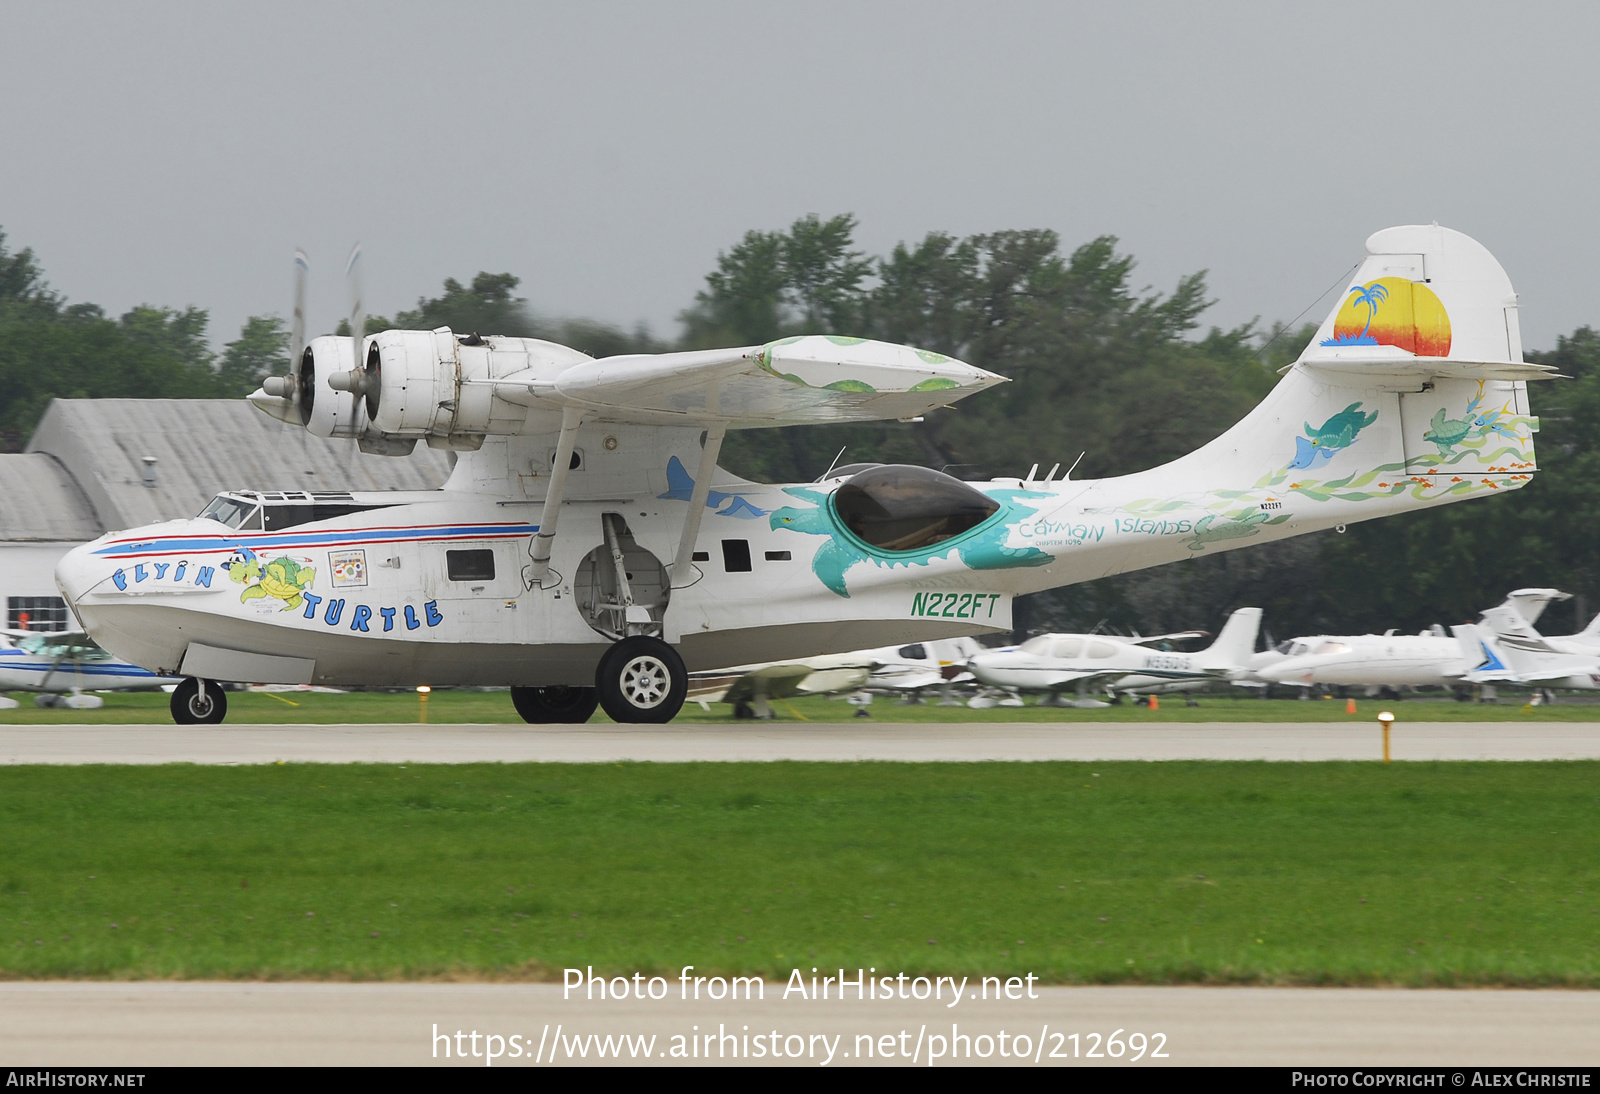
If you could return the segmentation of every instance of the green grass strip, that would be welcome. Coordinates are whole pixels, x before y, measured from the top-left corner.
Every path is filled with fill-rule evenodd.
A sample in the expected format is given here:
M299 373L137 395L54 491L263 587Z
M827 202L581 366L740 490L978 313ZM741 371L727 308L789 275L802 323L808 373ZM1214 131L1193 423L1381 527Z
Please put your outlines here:
M0 768L0 974L7 977L184 978L553 978L567 965L675 976L681 967L784 978L794 966L977 975L1034 973L1054 983L1151 982L1600 986L1600 763L1166 763L921 764L321 765Z
M1130 723L1165 724L1214 721L1273 722L1374 722L1378 710L1391 709L1400 721L1467 721L1600 722L1600 703L1563 697L1560 703L1533 707L1512 696L1494 704L1461 703L1441 698L1394 700L1358 699L1358 714L1347 714L1345 700L1263 700L1239 697L1235 694L1201 695L1195 707L1186 706L1182 696L1163 696L1156 711L1126 703L1100 710L1037 706L1033 696L1023 708L1000 707L978 710L931 701L912 705L879 696L870 706L870 720L883 723L966 722ZM417 723L423 709L414 693L355 692L342 694L229 692L228 724ZM0 711L0 724L171 724L168 695L158 693L106 693L102 709L82 711L38 708L29 693L13 692L21 707ZM493 723L522 724L505 689L494 691L436 690L426 704L429 724ZM790 723L851 721L856 710L841 699L807 697L775 701L771 706L778 721ZM677 722L732 723L730 704L711 704L709 712L692 703L686 705ZM596 713L594 723L609 723L604 713Z

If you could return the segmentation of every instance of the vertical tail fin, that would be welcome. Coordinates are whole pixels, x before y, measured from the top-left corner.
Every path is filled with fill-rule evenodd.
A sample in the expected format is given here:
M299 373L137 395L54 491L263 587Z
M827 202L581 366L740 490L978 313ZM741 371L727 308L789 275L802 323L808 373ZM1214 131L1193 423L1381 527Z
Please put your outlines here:
M1514 590L1508 594L1500 607L1512 610L1530 627L1537 622L1551 600L1569 600L1572 595L1553 588L1525 588Z
M1219 670L1243 668L1255 651L1256 640L1262 616L1262 609L1258 607L1244 607L1233 612L1213 643L1197 659L1201 667L1208 670Z

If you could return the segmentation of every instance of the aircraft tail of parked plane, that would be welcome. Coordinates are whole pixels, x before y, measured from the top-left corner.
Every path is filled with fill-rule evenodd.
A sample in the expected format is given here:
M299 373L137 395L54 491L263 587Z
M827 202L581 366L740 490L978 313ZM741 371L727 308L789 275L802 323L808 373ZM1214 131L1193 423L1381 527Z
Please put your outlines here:
M1568 651L1553 647L1527 625L1514 609L1503 605L1485 612L1481 624L1454 627L1453 631L1460 645L1467 669L1464 679L1468 682L1486 684L1516 683L1542 687L1593 690L1600 687L1600 662L1595 655Z
M1196 655L1197 665L1207 672L1225 673L1244 669L1254 653L1263 611L1260 607L1247 607L1234 610L1211 646Z

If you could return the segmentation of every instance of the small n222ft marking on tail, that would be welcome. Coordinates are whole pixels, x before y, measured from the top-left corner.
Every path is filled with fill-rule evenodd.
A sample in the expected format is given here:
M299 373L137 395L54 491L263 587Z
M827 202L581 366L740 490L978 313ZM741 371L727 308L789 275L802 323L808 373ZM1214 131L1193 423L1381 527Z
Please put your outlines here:
M966 619L984 618L992 620L995 606L1003 594L940 592L928 592L914 594L910 615L916 617Z

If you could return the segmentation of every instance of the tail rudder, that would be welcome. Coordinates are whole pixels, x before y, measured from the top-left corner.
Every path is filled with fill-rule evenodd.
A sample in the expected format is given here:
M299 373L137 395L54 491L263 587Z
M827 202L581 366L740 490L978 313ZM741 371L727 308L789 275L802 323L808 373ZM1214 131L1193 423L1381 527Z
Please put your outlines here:
M1159 476L1163 496L1145 502L1152 518L1189 517L1193 524L1192 552L1279 537L1277 525L1303 531L1519 488L1535 469L1532 435L1539 425L1530 412L1525 380L1550 374L1550 367L1523 362L1515 293L1503 268L1484 247L1466 235L1434 225L1387 228L1366 240L1368 254L1305 351L1273 392L1249 415L1200 450L1141 475ZM1174 502L1192 500L1210 513L1178 513ZM1220 479L1231 480L1226 494L1216 488Z
M1568 600L1572 595L1553 588L1524 588L1511 591L1500 606L1514 611L1530 626L1534 626L1551 600Z
M1199 661L1202 668L1209 670L1239 669L1245 667L1254 651L1263 611L1258 607L1239 608L1231 614L1215 640L1200 656Z
M1513 681L1519 675L1508 650L1503 647L1491 629L1470 624L1452 627L1452 632L1457 639L1466 670L1463 678L1470 683L1491 683Z

